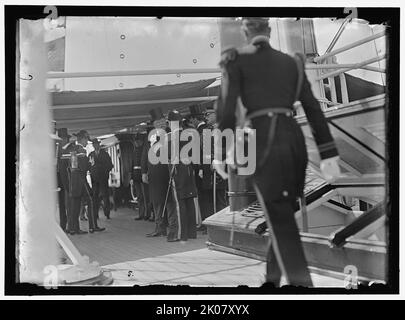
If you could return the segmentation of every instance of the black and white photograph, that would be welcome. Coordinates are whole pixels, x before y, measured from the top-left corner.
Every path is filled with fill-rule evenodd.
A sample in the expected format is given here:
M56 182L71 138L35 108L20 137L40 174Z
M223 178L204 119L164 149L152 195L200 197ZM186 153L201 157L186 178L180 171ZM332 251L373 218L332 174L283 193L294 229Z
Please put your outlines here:
M5 31L5 177L5 295L111 294L259 294L264 296L283 294L399 294L399 27L400 7L271 7L268 3L227 7L142 7L135 4L79 5L50 4L20 5L10 3L3 6ZM220 313L249 311L242 303ZM155 314L171 314L170 306L164 305ZM178 309L179 315L187 318L189 310Z

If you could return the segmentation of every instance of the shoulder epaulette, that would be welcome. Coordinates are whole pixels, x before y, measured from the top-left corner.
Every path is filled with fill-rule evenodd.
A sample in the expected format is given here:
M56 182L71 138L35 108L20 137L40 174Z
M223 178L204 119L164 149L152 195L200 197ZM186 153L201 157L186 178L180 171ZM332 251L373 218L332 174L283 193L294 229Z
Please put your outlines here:
M225 66L231 61L232 61L236 60L239 55L253 54L257 52L258 48L258 47L252 44L250 44L239 48L229 48L224 50L221 54L221 58L220 65L221 67Z
M238 53L238 51L236 48L232 47L233 48L228 48L221 52L221 59L219 63L220 67L223 67L227 65L230 61L234 61L237 57Z

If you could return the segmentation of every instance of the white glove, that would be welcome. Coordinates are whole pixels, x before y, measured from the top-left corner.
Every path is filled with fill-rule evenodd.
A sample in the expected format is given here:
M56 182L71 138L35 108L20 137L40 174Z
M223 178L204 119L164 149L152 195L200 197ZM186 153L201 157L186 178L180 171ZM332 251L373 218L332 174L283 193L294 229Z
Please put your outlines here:
M213 167L221 177L225 180L228 178L228 174L225 172L225 168L226 164L219 160L215 159L212 161L212 165Z
M142 182L148 184L148 176L145 172L143 175L142 173Z
M150 142L151 147L157 140L157 134L154 134L150 136L150 141L149 139Z
M339 159L339 155L334 157L325 159L320 161L320 169L323 177L327 182L331 183L341 176L341 173L340 168L338 163Z

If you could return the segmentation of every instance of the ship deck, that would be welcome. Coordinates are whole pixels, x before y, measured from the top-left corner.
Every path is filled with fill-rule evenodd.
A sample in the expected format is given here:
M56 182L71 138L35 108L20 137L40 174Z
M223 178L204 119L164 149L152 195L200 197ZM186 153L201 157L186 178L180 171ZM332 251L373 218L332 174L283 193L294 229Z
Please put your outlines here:
M265 263L258 260L213 250L207 248L207 235L202 235L199 231L197 239L192 239L184 243L178 242L168 243L164 237L149 238L145 237L146 233L152 232L154 228L154 223L147 221L134 221L135 212L127 207L112 212L112 220L106 220L101 212L99 225L107 228L105 232L90 234L69 236L81 254L89 257L91 262L96 261L106 270L111 271L114 280L113 285L117 286L150 285L160 284L167 285L186 285L198 287L236 287L242 285L246 285L250 287L259 287L264 283ZM344 281L318 274L311 274L315 287L344 287ZM87 222L81 221L81 228L87 231Z

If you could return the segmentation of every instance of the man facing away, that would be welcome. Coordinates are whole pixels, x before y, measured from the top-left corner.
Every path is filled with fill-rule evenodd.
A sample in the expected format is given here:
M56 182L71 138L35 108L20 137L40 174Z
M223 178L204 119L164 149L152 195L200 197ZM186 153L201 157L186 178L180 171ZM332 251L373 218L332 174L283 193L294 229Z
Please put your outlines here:
M293 103L297 100L301 101L322 159L321 168L325 176L329 175L331 179L339 175L338 152L319 104L312 92L310 84L304 72L304 61L299 61L290 56L272 48L269 43L270 29L266 18L245 18L242 22L242 30L249 45L239 49L230 49L222 54L220 63L223 72L222 91L218 104L217 117L220 130L228 128L235 129L236 116L235 111L238 97L247 110L247 116L256 132L256 171L253 177L253 184L262 207L270 230L271 240L267 260L267 281L279 286L281 275L285 277L288 284L292 285L310 287L312 283L294 215L296 200L303 195L307 162L307 152L303 133L293 117ZM219 173L226 177L223 163L218 159L214 164ZM301 73L302 85L298 85Z
M90 170L93 195L94 215L97 220L98 216L98 213L100 205L100 196L103 200L104 206L103 205L104 214L107 219L110 219L110 210L109 191L108 186L109 174L113 166L111 159L109 155L105 150L101 149L100 142L98 139L93 139L92 141L94 149L89 155L91 166Z

